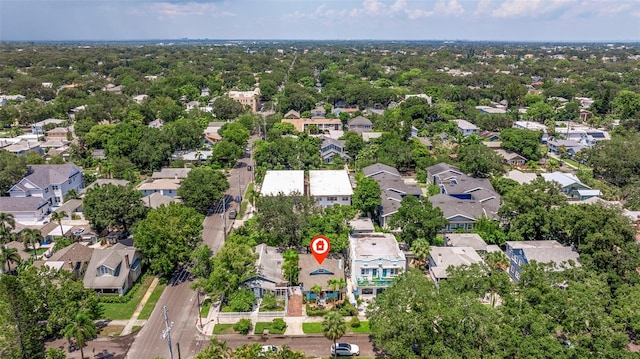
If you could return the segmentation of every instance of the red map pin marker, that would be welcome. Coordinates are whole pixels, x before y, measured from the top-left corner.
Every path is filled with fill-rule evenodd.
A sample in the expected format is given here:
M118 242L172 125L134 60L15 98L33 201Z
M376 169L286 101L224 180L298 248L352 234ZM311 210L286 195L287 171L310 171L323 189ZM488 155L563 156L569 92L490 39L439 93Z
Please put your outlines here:
M325 237L320 235L313 238L310 244L311 250L313 255L318 263L321 264L327 256L330 250L330 241Z

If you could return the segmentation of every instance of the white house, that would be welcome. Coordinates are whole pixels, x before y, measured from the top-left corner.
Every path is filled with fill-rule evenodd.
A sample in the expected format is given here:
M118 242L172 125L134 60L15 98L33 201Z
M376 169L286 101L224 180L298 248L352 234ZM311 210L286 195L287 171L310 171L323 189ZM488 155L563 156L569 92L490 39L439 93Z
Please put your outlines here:
M39 197L46 201L53 207L57 207L63 203L64 197L69 191L73 190L78 194L83 188L83 176L81 171L74 163L67 163L59 165L31 165L29 174L9 189L9 193L11 197Z
M346 170L313 170L309 172L309 188L310 196L315 199L319 206L327 207L335 204L346 205L351 205L351 198L353 194L353 189Z
M385 233L361 233L349 235L349 260L351 271L351 275L349 279L354 289L354 293L365 299L371 299L386 288L394 283L396 277L406 270L406 259L404 253L400 249L397 241L393 234Z
M287 195L292 195L296 193L299 195L305 195L304 184L304 171L300 170L272 170L266 172L260 193L264 196L276 196L280 193Z
M468 136L474 133L478 133L479 132L479 128L475 125L465 120L461 119L454 120L455 123L456 121L458 132L459 132L464 136Z
M48 125L52 124L57 126L58 125L64 122L64 120L58 119L54 119L50 118L52 119L48 119L41 121L37 122L31 125L31 130L32 134L39 135L41 136L45 134L45 127Z
M38 197L0 197L0 212L5 213L12 214L17 223L26 224L35 224L43 220L50 209L50 203Z
M169 178L155 179L157 180L147 181L142 183L138 186L138 190L142 192L144 198L154 193L159 193L165 196L172 197L172 198L177 196L177 192L180 187L181 179Z

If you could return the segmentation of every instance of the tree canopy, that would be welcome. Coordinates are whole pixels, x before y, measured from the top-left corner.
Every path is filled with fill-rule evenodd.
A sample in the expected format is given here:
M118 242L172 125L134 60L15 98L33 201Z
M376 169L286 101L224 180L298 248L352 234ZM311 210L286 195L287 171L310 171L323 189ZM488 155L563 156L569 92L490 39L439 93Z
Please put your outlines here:
M206 214L213 203L221 199L229 186L227 179L223 172L206 167L198 167L190 171L186 179L183 180L177 194L182 197L184 204L202 214Z
M142 201L142 196L141 192L129 186L120 186L112 184L106 184L89 188L83 200L83 209L85 218L87 218L95 229L100 232L107 228L115 229L120 228L126 231L139 220L146 216L147 210Z

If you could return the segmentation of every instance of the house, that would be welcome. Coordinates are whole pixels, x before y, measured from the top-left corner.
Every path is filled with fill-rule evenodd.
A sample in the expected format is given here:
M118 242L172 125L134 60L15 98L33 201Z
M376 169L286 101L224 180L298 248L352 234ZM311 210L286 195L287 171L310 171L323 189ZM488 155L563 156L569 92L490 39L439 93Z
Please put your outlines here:
M45 217L50 211L50 203L47 201L39 197L0 197L0 213L5 213L12 214L17 223L26 224L34 224L43 221Z
M377 163L361 169L365 177L374 178L382 174L385 174L399 178L401 178L399 171L395 168L381 163Z
M547 126L543 124L537 122L529 121L515 121L512 127L518 129L522 129L527 130L547 132Z
M299 269L298 280L303 293L307 300L316 300L321 302L327 299L333 299L338 298L340 294L340 290L336 290L329 285L329 281L342 278L344 281L345 277L344 262L341 255L330 253L320 265L312 254L299 254ZM318 286L322 289L320 293L314 293L311 291L314 286Z
M155 209L163 205L167 206L173 202L181 202L179 199L162 194L158 192L156 192L147 196L143 199L143 203L146 207L150 208Z
M16 184L10 188L9 193L11 197L38 197L48 202L51 206L56 207L63 203L63 200L67 193L72 190L78 193L84 188L83 183L83 175L80 169L74 163L66 163L59 165L32 165L28 174Z
M103 90L114 93L120 95L122 94L122 87L121 85L107 84L105 88Z
M479 110L482 114L506 114L507 110L503 108L499 108L488 106L475 106L475 108Z
M591 190L590 187L582 183L578 177L573 174L560 172L557 172L550 173L542 173L541 175L546 182L556 182L560 187L561 192L562 192L569 197L574 198L578 198L581 196L576 192L579 190Z
M481 256L486 254L490 252L501 251L498 245L487 245L480 235L476 233L448 233L444 235L445 242L445 246L450 247L471 247Z
M24 243L22 242L17 241L13 240L3 245L7 248L15 249L17 252L19 256L21 261L25 261L28 260L33 257L34 253L31 247L25 247ZM0 273L2 273L4 268L0 268Z
M322 107L318 107L310 111L311 117L312 118L324 118L326 114L326 110Z
M294 110L290 110L285 114L283 118L288 119L300 119L301 117L301 116L299 112Z
M602 196L602 192L600 190L586 189L575 190L577 197L578 200L582 201L586 200L590 198L598 197Z
M203 97L209 97L210 95L210 89L208 88L203 88L202 90L201 88L201 92L200 96Z
M161 119L156 119L150 122L149 121L148 127L151 128L155 128L160 129L163 127L164 123L165 122Z
M348 174L346 170L311 170L309 173L309 193L311 197L315 199L318 204L323 207L332 206L335 204L344 205L351 205L351 198L353 194L353 189Z
M213 155L213 150L193 150L191 151L181 151L173 154L172 157L173 159L179 158L187 162L195 162L199 163L206 160Z
M255 264L256 270L256 277L245 282L243 286L252 290L257 298L262 298L266 292L270 292L274 294L276 298L283 299L287 297L287 292L288 282L284 276L282 270L282 265L284 262L283 251L276 247L270 247L263 243L255 246L255 252L258 257Z
M66 213L65 219L72 219L74 215L78 215L82 213L82 199L70 199L57 208L52 212L61 213Z
M19 141L11 144L3 148L5 150L14 154L18 156L23 156L30 152L37 152L42 155L44 153L39 142L26 140L27 139L22 139Z
M427 101L430 106L432 103L432 97L429 96L425 94L408 94L407 96L406 94L404 100L406 100L413 97L421 98Z
M177 197L177 192L180 187L181 179L167 178L161 178L163 179L148 180L142 183L138 186L138 190L142 193L143 197L149 196L154 193L159 193L162 195L170 197Z
M345 145L346 141L342 140L338 140L322 136L322 141L320 147L321 156L325 163L331 163L336 155L342 158L343 160L348 161L350 158L345 151Z
M45 262L52 262L50 263L62 262L62 266L56 266L69 271L72 272L75 278L81 278L87 269L93 253L94 249L80 242L76 242L57 251Z
M458 132L462 134L464 136L469 136L474 133L478 133L479 132L479 128L475 125L465 120L461 119L457 119L453 121L457 124L457 126Z
M46 135L47 141L56 141L56 140L64 142L68 142L69 138L72 134L72 132L68 129L70 128L62 127L57 127L55 128L50 130L46 132Z
M506 241L506 253L510 263L509 273L514 281L519 281L523 265L527 264L533 261L540 263L552 263L555 271L562 271L565 265L579 266L579 256L575 248L562 246L560 243L554 240L539 240L535 241Z
M372 131L373 126L372 122L368 119L362 116L356 116L356 117L349 120L347 122L348 131L352 131L361 133L362 132L368 132Z
M266 172L261 188L260 192L262 196L276 196L280 193L289 196L296 194L299 195L305 195L304 175L304 171L300 170L272 170Z
M342 130L342 121L338 118L329 119L325 118L285 118L280 121L293 124L297 132L308 132L310 126L316 126L318 130L322 133L326 131L333 130Z
M209 122L207 128L203 132L203 144L208 146L212 146L216 143L222 140L222 136L219 133L220 129L227 123L225 122Z
M503 177L513 180L517 182L521 185L530 183L536 180L537 176L538 177L536 173L525 173L518 170L511 170Z
M251 109L253 113L258 112L259 102L260 97L261 93L259 88L256 88L252 91L229 91L228 96L232 99Z
M55 119L51 118L41 121L37 122L31 125L31 133L35 135L41 136L45 134L46 129L50 126L54 127L63 123L65 121L61 119Z
M461 229L470 232L475 226L476 220L483 217L492 218L497 218L498 210L501 204L499 195L494 189L488 179L473 178L462 173L457 167L443 163L426 168L429 183L440 187L440 193L428 198L434 207L440 208L448 222L442 230L444 232L454 232Z
M364 141L367 142L372 141L370 140L374 139L378 138L382 136L382 132L362 132L361 134Z
M573 140L561 140L551 139L547 142L548 146L548 150L556 155L561 156L565 154L572 157L577 153L583 149L588 147L578 142Z
M467 266L478 263L483 263L482 259L473 247L432 247L429 255L428 262L429 274L436 284L448 278L447 270L452 267L456 267L465 265Z
M87 268L83 281L84 287L95 290L100 295L124 295L131 287L141 275L142 259L140 252L136 248L126 247L118 244L108 249L98 249L94 250Z
M433 144L431 139L426 137L417 137L418 141L424 145L429 151L433 150Z
M350 234L349 239L348 258L350 271L351 275L349 279L354 290L354 294L358 294L362 299L371 299L395 282L396 277L403 273L407 268L407 262L403 251L399 249L399 244L393 234L387 233L362 233L358 234Z
M191 101L186 104L186 111L190 111L194 109L196 109L200 106L200 102L198 101Z
M525 165L528 160L524 157L512 151L505 150L500 148L496 149L494 149L494 152L504 159L505 164L512 166L521 166Z
M191 170L191 168L165 168L161 168L160 172L153 172L151 179L157 179L179 179L181 180L186 178Z
M125 180L115 179L97 179L97 180L93 182L79 192L80 196L83 197L89 189L105 185L110 184L118 186L125 186L129 185L129 181Z
M149 96L145 94L140 94L142 95L133 96L133 100L138 104L142 104Z
M371 219L367 217L360 218L354 219L349 222L349 225L351 229L351 233L357 235L357 234L374 233L375 229L374 225Z
M478 133L478 137L480 138L484 141L490 142L497 141L500 139L500 133L498 132L486 131L482 131Z

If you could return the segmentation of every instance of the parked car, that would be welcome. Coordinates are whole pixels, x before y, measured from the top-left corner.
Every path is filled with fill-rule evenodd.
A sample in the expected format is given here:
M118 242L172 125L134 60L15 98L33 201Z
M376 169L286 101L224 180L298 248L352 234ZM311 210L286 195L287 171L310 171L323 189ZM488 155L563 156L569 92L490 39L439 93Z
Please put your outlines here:
M274 352L278 352L279 350L280 349L276 346L270 345L265 345L261 347L261 352L263 353Z
M360 355L360 351L358 345L354 344L344 343L337 343L337 347L332 344L331 349L331 355L346 356L358 356Z
M237 211L235 209L231 209L228 214L228 218L231 219L235 219L237 215Z

